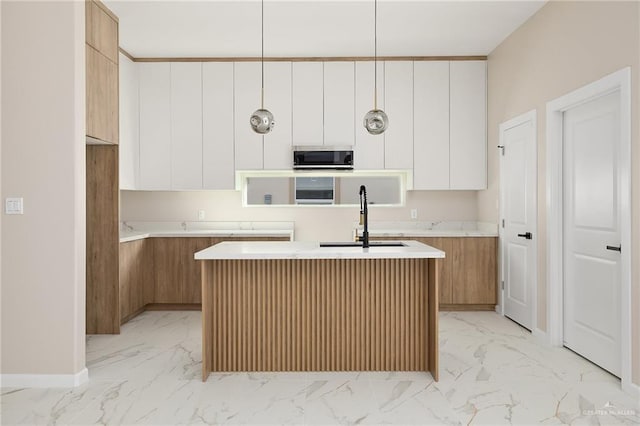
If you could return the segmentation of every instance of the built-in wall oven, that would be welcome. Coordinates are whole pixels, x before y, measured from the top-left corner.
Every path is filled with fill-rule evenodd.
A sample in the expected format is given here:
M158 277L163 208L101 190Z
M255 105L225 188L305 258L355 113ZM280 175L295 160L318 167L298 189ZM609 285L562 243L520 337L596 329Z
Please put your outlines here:
M295 177L295 203L301 205L326 205L335 203L335 181L333 177L319 177L301 176L299 177Z

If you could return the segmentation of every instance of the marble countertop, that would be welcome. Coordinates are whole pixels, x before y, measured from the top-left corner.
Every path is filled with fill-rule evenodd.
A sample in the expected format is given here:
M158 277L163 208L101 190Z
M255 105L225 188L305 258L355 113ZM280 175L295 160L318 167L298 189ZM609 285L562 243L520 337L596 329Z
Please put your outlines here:
M416 241L401 241L406 245L402 247L372 247L365 249L361 247L320 247L319 242L281 241L271 241L267 242L223 242L195 253L195 260L247 259L382 259L405 258L444 258L446 254L442 251Z
M120 242L128 242L151 237L283 237L287 237L292 241L294 233L294 224L290 222L123 222L120 234Z
M369 233L370 237L390 237L400 239L410 237L498 237L498 229L496 224L477 222L416 222L371 222L369 225ZM355 223L353 228L357 230L359 236L362 232L362 227Z

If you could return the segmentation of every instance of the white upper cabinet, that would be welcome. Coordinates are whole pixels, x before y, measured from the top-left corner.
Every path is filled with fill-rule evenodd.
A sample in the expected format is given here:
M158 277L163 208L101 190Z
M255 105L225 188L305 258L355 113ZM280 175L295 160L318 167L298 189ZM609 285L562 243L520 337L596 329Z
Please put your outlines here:
M379 170L384 169L385 143L385 135L373 135L369 134L363 124L366 113L374 108L374 61L355 62L355 116L354 120L355 128L354 167L358 170ZM377 65L378 89L378 108L384 109L384 63L380 61Z
M234 145L234 64L230 62L207 62L202 64L202 120L203 138L202 155L203 189L213 189L218 190L235 188Z
M139 182L139 79L138 68L134 62L120 52L119 63L119 112L120 116L119 123L119 181L120 189L131 190L138 189Z
M264 169L291 169L292 165L292 89L291 85L292 79L292 62L266 62L264 66L265 74L265 106L274 116L275 125L271 132L264 136Z
M235 170L254 170L263 169L263 136L253 131L250 125L250 118L253 112L261 107L261 62L235 62L234 67L234 84L235 96L234 111L235 133Z
M323 127L323 62L293 62L292 85L292 117L293 121L292 126L293 146L311 145L322 145L324 140Z
M414 172L413 188L417 190L444 190L449 189L450 160L449 153L449 61L415 61L414 66L414 160L413 168Z
M355 75L354 62L325 62L324 68L324 144L334 146L352 146L355 142Z
M171 64L171 190L202 189L202 150L203 146L202 131L202 64L198 62L176 62Z
M486 61L451 61L450 67L450 189L457 189L478 190L487 188L486 165Z
M407 61L390 61L385 63L385 111L389 119L389 125L385 133L385 169L413 169L413 62Z
M147 190L166 190L171 188L171 63L156 62L158 63L139 63L140 113L140 189Z

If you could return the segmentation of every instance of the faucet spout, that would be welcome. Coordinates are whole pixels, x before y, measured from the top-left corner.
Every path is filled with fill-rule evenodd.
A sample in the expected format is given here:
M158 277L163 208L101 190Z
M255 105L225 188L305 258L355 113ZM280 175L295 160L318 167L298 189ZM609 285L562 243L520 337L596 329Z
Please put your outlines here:
M368 216L368 207L366 189L365 185L361 185L359 190L360 202L360 224L364 225L363 234L360 240L361 240L363 244L363 248L368 248L369 246Z

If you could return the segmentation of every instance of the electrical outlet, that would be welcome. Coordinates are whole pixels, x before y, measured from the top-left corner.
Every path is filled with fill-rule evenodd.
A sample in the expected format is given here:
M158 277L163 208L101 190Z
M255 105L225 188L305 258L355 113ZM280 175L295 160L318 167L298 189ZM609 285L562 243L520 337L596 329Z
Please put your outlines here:
M205 218L205 210L198 210L198 220L204 220Z
M418 218L418 210L416 209L411 209L410 213L411 219L415 220L416 219Z

